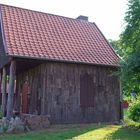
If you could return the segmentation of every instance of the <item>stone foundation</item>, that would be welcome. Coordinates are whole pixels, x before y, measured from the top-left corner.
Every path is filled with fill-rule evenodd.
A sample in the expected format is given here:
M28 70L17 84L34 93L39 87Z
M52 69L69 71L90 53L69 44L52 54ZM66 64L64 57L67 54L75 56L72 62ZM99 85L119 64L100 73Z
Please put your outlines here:
M47 115L38 115L26 114L22 114L21 117L24 122L28 125L29 129L34 130L38 130L42 129L47 128L50 126L49 116Z

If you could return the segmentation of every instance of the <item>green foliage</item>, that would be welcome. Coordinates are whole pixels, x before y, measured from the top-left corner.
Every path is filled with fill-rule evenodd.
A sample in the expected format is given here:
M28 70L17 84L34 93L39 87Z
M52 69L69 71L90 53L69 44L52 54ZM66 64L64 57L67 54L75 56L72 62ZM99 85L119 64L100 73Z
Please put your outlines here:
M2 119L3 115L3 114L0 110L0 119Z
M140 122L140 101L138 100L130 104L130 106L128 110L128 118L136 122Z
M134 52L136 49L140 47L140 39L139 41L140 35L140 1L138 0L128 0L128 9L126 13L125 19L126 25L126 27L123 33L122 34L122 38L123 42L126 46L128 53Z
M131 129L140 131L140 123L139 122L135 122L129 119L125 120L126 125L125 123L124 127L129 128Z
M111 41L112 46L121 57L122 59L120 63L121 67L122 67L121 72L121 76L123 93L128 96L129 96L131 92L134 92L138 94L136 95L140 95L140 0L128 0L128 9L126 13L125 20L125 25L126 25L124 30L120 36L120 40L116 41Z
M3 114L1 110L0 111L0 119L4 118L3 117Z
M2 128L1 128L3 133L5 133L8 129L9 125L7 123L3 123Z
M130 92L135 92L138 94L140 94L140 57L140 1L138 0L129 0L128 9L125 17L126 27L124 31L121 35L121 41L123 46L126 53L123 58L124 58L124 61L121 62L122 70L122 78L125 85L125 91Z
M124 49L124 45L123 47L121 40L111 40L110 38L109 42L114 49L117 54L122 58L125 56L126 52Z

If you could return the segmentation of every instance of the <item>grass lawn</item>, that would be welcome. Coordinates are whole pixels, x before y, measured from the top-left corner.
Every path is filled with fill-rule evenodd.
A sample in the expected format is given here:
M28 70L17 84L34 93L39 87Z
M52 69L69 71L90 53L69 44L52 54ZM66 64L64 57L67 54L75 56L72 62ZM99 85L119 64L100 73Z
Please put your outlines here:
M49 128L48 129L37 132L32 132L24 134L12 135L4 135L0 136L0 140L140 140L140 133L133 130L128 129L123 127L119 125L100 125L100 126L93 124L87 125L89 124L84 124L86 125L58 125L52 126Z

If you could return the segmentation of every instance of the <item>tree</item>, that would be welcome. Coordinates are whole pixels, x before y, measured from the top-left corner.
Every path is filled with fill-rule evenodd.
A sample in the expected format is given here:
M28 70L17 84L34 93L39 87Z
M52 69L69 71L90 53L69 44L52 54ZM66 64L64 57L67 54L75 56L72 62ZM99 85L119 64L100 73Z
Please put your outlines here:
M121 44L121 48L123 45L123 49L125 52L123 55L123 61L121 62L122 70L122 79L124 83L124 87L126 94L129 94L131 92L135 92L138 94L140 94L140 0L129 0L128 3L128 9L126 13L125 19L126 25L124 32L121 34L120 38Z
M128 9L125 16L125 24L126 26L124 30L120 36L120 39L116 41L109 40L118 55L121 57L121 60L120 64L122 68L121 71L121 76L123 92L126 95L130 95L131 92L135 92L140 95L140 0L128 0Z
M122 58L124 57L126 52L125 51L124 46L122 44L121 40L111 40L110 38L109 42L114 49L117 54Z

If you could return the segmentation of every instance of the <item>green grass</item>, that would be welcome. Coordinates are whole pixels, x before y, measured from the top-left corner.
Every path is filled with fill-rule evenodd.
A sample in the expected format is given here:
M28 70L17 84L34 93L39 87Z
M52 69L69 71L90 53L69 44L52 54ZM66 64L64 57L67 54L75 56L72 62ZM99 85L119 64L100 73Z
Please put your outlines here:
M119 125L103 125L97 126L99 125L89 124L91 125L85 124L87 125L60 125L52 126L49 128L48 129L37 132L32 132L24 134L10 135L4 135L0 136L0 140L140 140L140 133L136 131L126 128L123 127Z
M140 140L140 133L137 131L135 131L131 129L124 128L120 127L122 128L118 129L118 131L115 131L117 132L111 134L111 135L107 137L107 140Z

